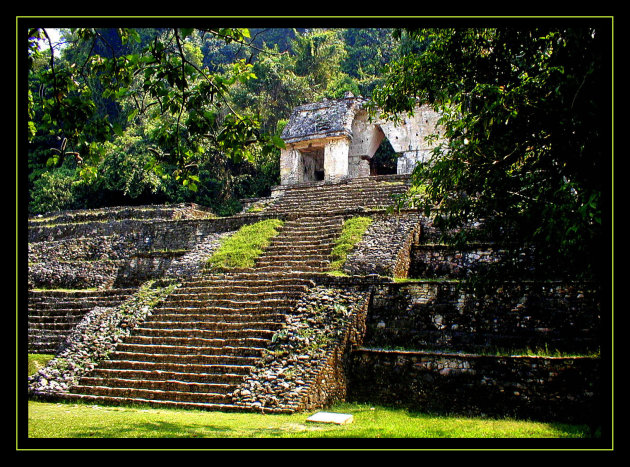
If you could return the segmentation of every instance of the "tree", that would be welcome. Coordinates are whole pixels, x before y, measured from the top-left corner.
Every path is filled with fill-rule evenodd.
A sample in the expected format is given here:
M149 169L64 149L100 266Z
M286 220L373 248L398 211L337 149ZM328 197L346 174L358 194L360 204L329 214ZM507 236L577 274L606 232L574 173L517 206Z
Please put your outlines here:
M295 56L295 73L299 76L307 77L314 93L308 99L313 101L315 96L322 95L329 87L330 83L338 79L341 72L341 64L347 55L341 35L341 29L315 29L301 34L296 34L296 38L292 43L292 50Z
M607 59L610 55L610 30L598 24L564 28L552 27L518 28L514 27L419 30L408 33L419 45L389 66L386 83L374 91L374 100L389 116L411 111L418 101L430 103L441 113L442 139L431 161L417 166L412 177L417 192L423 197L415 200L442 230L444 240L455 245L474 240L489 240L508 252L500 267L501 277L555 277L574 276L593 278L601 274L602 245L602 201L606 163L609 157L610 112L607 103ZM522 262L525 256L532 262Z
M66 31L67 38L75 45L65 49L62 58L57 58L50 51L41 53L37 46L39 40L46 37L45 29L33 28L28 30L29 75L30 87L29 125L32 142L55 139L59 146L48 148L48 167L60 167L68 156L76 159L82 179L89 180L95 177L106 153L104 143L131 131L137 133L137 125L142 125L143 136L149 144L143 157L150 156L150 165L158 176L173 178L192 191L198 190L200 167L211 158L220 156L237 162L252 158L252 152L272 150L279 142L259 132L259 122L251 115L238 113L230 106L229 89L236 83L242 83L254 77L250 65L239 59L224 70L213 72L204 66L198 36L193 28L160 30L110 29L79 28ZM236 43L246 46L249 34L246 29L224 28L198 32L213 35L227 44Z

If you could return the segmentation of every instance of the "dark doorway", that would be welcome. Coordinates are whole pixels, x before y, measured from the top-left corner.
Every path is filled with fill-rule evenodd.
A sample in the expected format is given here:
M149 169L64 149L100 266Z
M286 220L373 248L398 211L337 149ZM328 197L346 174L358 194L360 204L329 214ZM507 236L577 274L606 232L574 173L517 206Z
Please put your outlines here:
M397 174L397 155L388 139L385 136L379 147L370 161L370 176L378 175Z
M305 182L318 181L324 180L324 150L323 146L318 148L311 148L300 150L302 156L303 174L302 180Z

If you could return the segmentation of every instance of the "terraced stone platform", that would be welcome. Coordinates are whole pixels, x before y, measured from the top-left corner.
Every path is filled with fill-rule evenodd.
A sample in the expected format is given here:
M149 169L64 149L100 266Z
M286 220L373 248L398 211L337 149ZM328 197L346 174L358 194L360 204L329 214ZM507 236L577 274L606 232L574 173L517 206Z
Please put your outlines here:
M88 311L96 307L111 307L116 306L135 292L135 289L127 288L123 289L98 290L94 291L86 290L75 290L71 291L57 290L29 290L28 319L28 348L30 353L42 353L55 354L70 332Z

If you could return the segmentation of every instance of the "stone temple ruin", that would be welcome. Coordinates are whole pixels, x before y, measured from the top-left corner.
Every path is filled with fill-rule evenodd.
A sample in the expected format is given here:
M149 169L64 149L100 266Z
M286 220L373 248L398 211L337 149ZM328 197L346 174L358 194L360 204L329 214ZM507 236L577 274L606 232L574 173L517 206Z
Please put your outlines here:
M354 97L350 92L343 99L331 100L303 105L295 108L282 134L286 147L281 153L280 160L281 185L289 185L319 181L335 183L345 179L378 175L371 163L373 156L386 137L398 155L397 174L410 174L417 162L427 160L433 147L424 139L435 132L439 115L426 105L416 108L412 117L408 116L399 123L383 120L370 120L365 104L367 99Z
M29 379L29 397L90 401L105 404L135 403L210 410L290 413L326 407L341 400L408 407L425 411L601 423L600 358L591 351L600 347L600 289L597 284L548 282L499 285L493 294L477 296L458 287L460 280L501 255L490 243L453 248L440 244L432 221L414 209L387 209L409 188L412 165L430 152L423 139L437 120L435 113L421 109L400 125L368 120L363 98L347 98L297 107L283 134L287 146L281 156L281 182L268 198L245 200L242 213L220 218L198 205L142 206L52 213L28 219L28 310L23 309L20 337L30 353L51 353L56 357ZM272 218L284 223L252 267L217 271L208 268L207 261L223 241L243 227ZM340 274L330 274L331 252L345 224L356 216L371 220L362 238L346 258ZM400 155L397 174L373 175L369 161L385 136ZM577 353L574 357L522 356L511 350L528 348Z

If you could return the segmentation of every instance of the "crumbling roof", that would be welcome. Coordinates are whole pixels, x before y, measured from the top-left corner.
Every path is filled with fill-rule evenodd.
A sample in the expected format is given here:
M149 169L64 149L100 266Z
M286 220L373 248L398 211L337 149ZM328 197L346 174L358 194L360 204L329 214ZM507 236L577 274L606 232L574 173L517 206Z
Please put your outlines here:
M299 141L320 138L343 136L351 137L351 128L355 113L366 100L350 94L341 99L327 100L315 103L311 103L296 107L293 111L286 126L283 131L281 137L287 144Z

